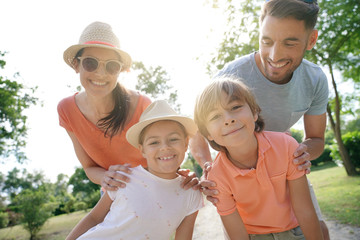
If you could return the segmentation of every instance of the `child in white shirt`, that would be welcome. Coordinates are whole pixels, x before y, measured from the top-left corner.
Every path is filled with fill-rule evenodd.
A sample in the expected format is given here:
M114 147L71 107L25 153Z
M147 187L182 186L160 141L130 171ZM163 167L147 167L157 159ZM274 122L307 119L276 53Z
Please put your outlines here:
M116 191L110 191L103 195L99 202L85 218L81 220L68 236L66 240L75 239L154 239L158 240L170 238L175 233L175 239L192 239L194 224L198 211L203 205L203 200L200 191L191 189L187 191L180 187L181 177L176 173L184 159L190 136L196 133L197 128L192 119L178 115L163 99L152 103L142 114L139 122L131 127L127 132L126 137L130 144L139 149L148 162L146 171L141 165L132 169L131 179L126 188L120 188Z

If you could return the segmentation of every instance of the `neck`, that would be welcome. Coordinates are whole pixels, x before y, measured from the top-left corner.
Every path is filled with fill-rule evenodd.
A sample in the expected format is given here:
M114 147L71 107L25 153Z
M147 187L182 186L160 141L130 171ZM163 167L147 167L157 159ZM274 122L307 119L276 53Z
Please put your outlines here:
M255 134L254 136L251 140L251 141L247 142L247 145L242 147L227 148L228 152L227 151L227 156L232 163L237 167L243 169L247 169L256 168L258 157L258 144Z
M84 97L85 102L89 110L91 110L94 114L100 118L102 118L108 115L112 110L114 106L114 101L112 95L109 95L105 97L99 98L94 97L90 95L85 92Z

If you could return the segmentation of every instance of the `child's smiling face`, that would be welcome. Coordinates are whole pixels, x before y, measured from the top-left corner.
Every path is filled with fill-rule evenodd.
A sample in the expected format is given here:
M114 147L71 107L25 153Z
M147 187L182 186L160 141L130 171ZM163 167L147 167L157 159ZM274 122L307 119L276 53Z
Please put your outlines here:
M161 120L150 125L143 131L145 131L142 145L140 145L140 149L143 155L147 160L148 168L149 172L161 178L170 179L177 177L177 171L182 162L183 162L188 145L188 139L184 130L178 122L169 120Z
M234 146L238 146L242 143L246 144L249 140L249 139L254 137L255 123L258 117L258 114L253 114L247 102L239 100L230 100L225 92L222 93L221 103L216 105L212 111L207 115L206 122L206 127L208 131L209 135L207 137L210 141L214 141L218 144L227 148Z

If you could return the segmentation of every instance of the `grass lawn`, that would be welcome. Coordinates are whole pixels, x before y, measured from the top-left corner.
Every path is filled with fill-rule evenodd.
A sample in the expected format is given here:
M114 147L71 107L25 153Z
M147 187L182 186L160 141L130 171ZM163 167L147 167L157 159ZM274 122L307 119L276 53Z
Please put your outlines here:
M321 166L312 168L312 172L307 176L310 180L314 188L322 213L329 219L338 221L345 224L351 224L356 226L360 226L360 176L352 177L348 177L344 167L338 167L332 163L327 163Z
M38 235L38 240L64 240L68 234L72 229L87 213L83 211L78 211L80 212L76 212L69 214L65 214L53 217L48 220ZM0 240L27 240L31 237L28 232L24 230L22 226L19 225L9 228L0 229Z

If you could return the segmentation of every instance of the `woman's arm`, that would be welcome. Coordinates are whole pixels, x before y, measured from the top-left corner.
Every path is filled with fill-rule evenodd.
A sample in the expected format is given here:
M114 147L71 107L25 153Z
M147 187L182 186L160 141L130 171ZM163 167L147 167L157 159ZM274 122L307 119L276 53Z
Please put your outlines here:
M195 222L198 212L198 210L190 215L184 218L180 225L178 227L176 231L175 240L191 240L192 238L194 227Z
M66 240L70 240L75 239L82 235L83 234L91 228L102 222L109 211L112 203L112 201L108 195L109 194L104 194L97 204L96 205L90 212L90 213L85 216L75 227L69 234L66 239Z
M129 170L130 165L113 165L107 170L103 168L98 165L93 161L82 147L74 133L67 131L67 132L71 139L73 144L76 155L82 166L88 178L94 183L100 185L108 191L116 191L118 187L125 188L125 182L129 182L129 178L121 174L117 171L127 172L125 173L131 173L130 168Z
M321 232L320 224L313 205L311 198L307 180L305 175L297 179L288 181L292 205L296 217L303 232L306 239L309 240L319 240L323 239L322 230Z
M242 219L237 210L235 212L229 215L224 216L220 216L226 231L230 239L231 240L247 240L250 238L249 237Z

